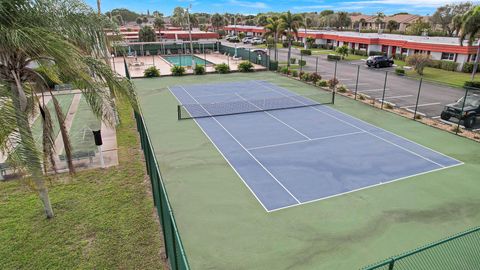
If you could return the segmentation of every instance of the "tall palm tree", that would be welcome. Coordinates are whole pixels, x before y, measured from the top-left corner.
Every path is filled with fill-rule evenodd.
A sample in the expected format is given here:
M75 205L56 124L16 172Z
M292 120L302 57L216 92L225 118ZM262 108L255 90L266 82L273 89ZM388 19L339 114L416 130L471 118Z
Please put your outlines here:
M287 66L288 67L290 67L291 49L293 39L293 35L297 36L298 34L298 30L303 24L303 18L301 15L297 14L292 14L289 10L288 12L283 14L280 16L281 24L281 28L285 30L282 34L286 36L288 44Z
M385 18L385 14L382 12L377 12L375 16L375 22L377 26L378 31L379 30L381 29L381 25L384 23L383 19Z
M79 0L18 0L0 2L0 127L0 151L28 172L30 181L36 189L43 204L47 219L54 216L45 181L44 173L55 168L53 122L52 114L57 116L70 172L74 173L70 142L64 123L65 115L55 97L47 85L48 80L58 81L63 78L81 90L95 115L108 123L114 123L114 98L126 98L136 109L136 99L132 84L127 80L118 78L104 60L108 55L104 28L112 27L109 19L97 15L95 11ZM29 122L35 113L35 108L39 108L42 121L43 149L38 149ZM45 93L51 93L54 110L47 107L42 98ZM31 66L36 65L43 69L42 74Z
M267 19L267 25L264 26L265 31L264 38L273 37L274 43L274 60L278 62L278 51L277 46L279 35L283 32L282 25L283 25L281 20L280 20L276 17L272 17Z
M97 7L98 15L101 15L101 0L97 0Z
M164 28L165 26L165 22L162 17L156 17L154 21L154 28L158 30L159 35L159 39L161 39L161 32Z
M463 41L468 38L468 44L471 46L477 38L480 33L480 6L477 6L470 10L463 16L462 23L460 31L460 45L464 46L463 45ZM476 57L473 70L472 72L471 79L473 81L478 68L479 61L480 55L480 41L479 39Z

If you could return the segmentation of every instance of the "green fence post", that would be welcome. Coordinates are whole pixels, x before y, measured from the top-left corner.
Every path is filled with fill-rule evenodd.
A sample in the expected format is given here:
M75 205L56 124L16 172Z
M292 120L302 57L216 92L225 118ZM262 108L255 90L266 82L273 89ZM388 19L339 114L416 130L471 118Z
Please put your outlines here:
M357 97L358 87L359 78L360 66L357 66L357 75L356 80L355 93L354 98L356 101Z
M315 73L318 73L318 57L316 57L316 64Z
M385 95L387 80L388 75L388 71L386 72L385 73L385 78L383 90L381 104L381 109L383 109Z
M423 77L421 77L419 83L418 91L417 96L415 107L413 119L414 121L416 118L417 111L420 95L422 85Z
M300 72L304 71L303 70L303 66L302 63L303 59L303 55L301 52L300 63L299 61L300 68Z
M392 258L389 264L388 270L393 270L394 268L395 260L393 259Z

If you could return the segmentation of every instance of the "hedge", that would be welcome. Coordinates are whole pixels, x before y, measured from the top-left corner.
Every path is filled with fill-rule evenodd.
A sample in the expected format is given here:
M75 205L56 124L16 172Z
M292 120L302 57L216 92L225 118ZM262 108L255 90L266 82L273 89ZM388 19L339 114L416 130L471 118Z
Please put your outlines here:
M464 87L466 87L479 88L480 90L480 81L467 81L464 83Z
M303 66L301 67L306 66L306 60L299 60L298 62L299 66Z
M312 55L312 51L308 49L303 49L300 51L302 55Z
M462 68L462 72L467 73L471 73L473 72L474 64L473 62L467 62L465 63L464 63ZM480 72L480 65L479 63L479 68L478 66L476 73Z
M383 55L384 55L384 53L380 51L371 51L367 54L370 56Z
M341 56L340 55L336 55L330 54L328 55L327 56L327 60L332 61L339 61L341 60Z
M405 75L405 70L402 68L396 68L395 71L396 74L401 76L404 75Z

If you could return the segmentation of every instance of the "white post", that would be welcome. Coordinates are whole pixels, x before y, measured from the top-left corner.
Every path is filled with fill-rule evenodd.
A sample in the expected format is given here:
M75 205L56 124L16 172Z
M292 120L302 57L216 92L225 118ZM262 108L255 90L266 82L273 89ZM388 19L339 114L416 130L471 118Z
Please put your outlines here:
M100 144L98 147L100 160L101 168L105 168L104 158L103 157L102 147Z

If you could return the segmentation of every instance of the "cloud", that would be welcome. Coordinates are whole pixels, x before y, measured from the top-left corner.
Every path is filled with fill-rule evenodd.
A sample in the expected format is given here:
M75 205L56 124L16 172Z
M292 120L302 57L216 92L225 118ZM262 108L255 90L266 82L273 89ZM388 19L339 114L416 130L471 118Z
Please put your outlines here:
M405 5L419 7L436 7L441 6L447 4L458 2L464 2L464 0L411 0L407 1L403 0L359 0L361 1L356 1L344 2L341 4L352 5L356 4L369 5Z
M263 2L251 2L234 0L230 0L228 3L232 5L249 8L256 9L266 9L270 7L265 3Z
M330 9L334 7L335 6L329 5L308 5L304 6L294 6L293 9L296 10L303 10L320 9Z

